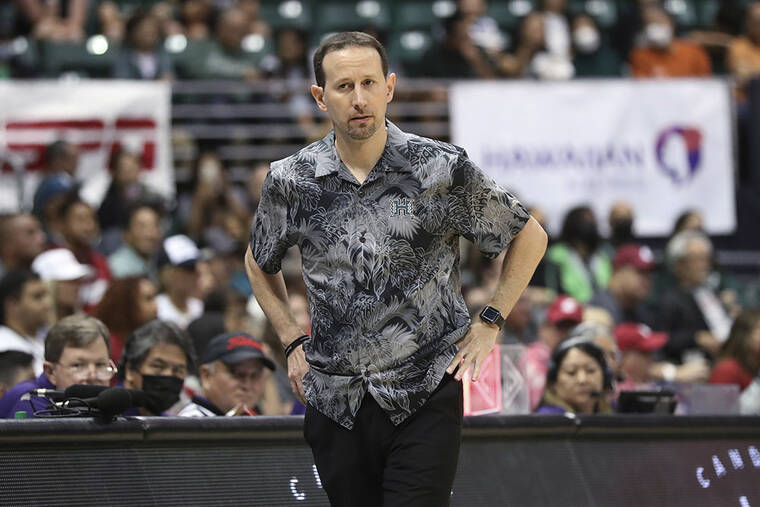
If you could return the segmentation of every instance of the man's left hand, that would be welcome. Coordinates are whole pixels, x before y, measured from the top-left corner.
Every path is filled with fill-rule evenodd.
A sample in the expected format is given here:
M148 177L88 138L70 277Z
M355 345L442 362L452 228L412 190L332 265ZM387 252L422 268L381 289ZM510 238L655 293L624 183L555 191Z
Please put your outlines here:
M490 353L495 345L499 330L496 326L492 326L479 321L473 324L465 336L456 343L459 348L458 352L453 359L447 369L447 373L451 374L456 370L458 365L458 370L455 376L456 380L461 380L468 368L472 367L472 382L478 379L482 365L485 359Z

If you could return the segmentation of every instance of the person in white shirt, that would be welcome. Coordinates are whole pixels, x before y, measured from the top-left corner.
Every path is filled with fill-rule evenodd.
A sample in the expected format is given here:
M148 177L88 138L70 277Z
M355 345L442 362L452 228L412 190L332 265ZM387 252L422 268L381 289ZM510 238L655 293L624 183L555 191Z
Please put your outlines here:
M204 306L202 301L195 296L198 290L198 282L199 278L196 266L201 254L196 245L189 237L182 235L175 235L164 240L158 261L159 267L159 278L163 292L156 297L158 319L171 322L184 330L194 320L203 314Z
M19 351L31 354L34 358L34 370L36 375L41 374L44 360L44 330L50 318L52 309L52 302L48 287L37 274L27 270L19 270L7 272L0 282L0 352L11 351Z

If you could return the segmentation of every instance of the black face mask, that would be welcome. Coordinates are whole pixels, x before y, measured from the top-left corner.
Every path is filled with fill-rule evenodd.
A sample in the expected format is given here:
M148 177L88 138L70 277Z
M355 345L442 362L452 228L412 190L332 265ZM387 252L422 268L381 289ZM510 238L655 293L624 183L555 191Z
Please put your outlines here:
M634 238L632 228L632 219L624 219L613 222L611 233L611 240L614 245L617 246L627 243L633 242Z
M142 375L142 389L146 395L146 407L152 414L159 415L167 410L178 401L180 393L184 384L184 380L174 376L164 376Z

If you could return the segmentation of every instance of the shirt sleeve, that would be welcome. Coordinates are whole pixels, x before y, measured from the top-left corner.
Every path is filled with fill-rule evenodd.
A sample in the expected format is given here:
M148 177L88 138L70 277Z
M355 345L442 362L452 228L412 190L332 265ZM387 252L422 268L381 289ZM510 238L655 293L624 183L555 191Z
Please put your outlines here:
M475 244L485 257L494 258L502 252L526 224L530 216L524 206L509 192L505 190L473 163L464 152L459 157L452 172L452 185L449 204L450 219L456 232Z
M290 210L280 182L269 171L263 185L260 201L251 228L251 250L255 261L265 273L274 274L280 271L282 259L288 248L294 244L290 229Z

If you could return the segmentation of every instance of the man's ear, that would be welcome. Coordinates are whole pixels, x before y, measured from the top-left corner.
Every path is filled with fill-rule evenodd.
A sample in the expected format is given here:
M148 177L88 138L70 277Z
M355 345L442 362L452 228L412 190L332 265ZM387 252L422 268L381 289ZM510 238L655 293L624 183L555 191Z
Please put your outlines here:
M48 361L44 361L43 366L43 371L53 386L57 385L55 376L54 371L54 367L53 363Z
M393 98L395 89L396 77L395 73L391 73L388 77L386 81L387 91L387 98L385 102L390 103Z
M324 90L321 86L313 85L311 87L311 92L320 110L327 113L327 107L324 101Z

